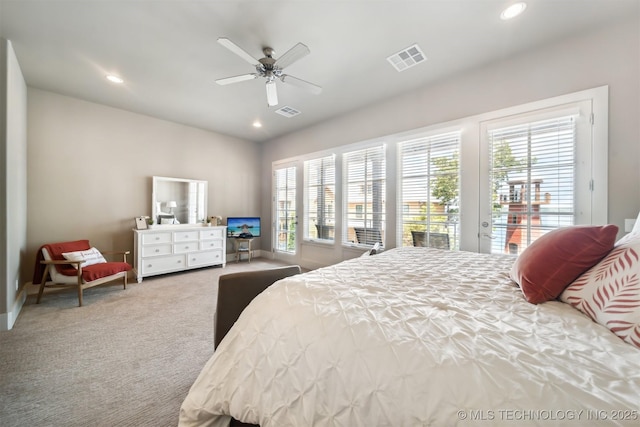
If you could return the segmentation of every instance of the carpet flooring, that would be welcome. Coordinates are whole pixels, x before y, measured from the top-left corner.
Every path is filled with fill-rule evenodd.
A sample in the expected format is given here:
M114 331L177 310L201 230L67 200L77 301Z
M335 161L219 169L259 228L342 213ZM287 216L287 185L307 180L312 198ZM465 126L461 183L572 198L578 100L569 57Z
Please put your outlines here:
M177 425L179 409L191 385L213 352L213 318L219 275L233 272L277 267L283 263L256 258L250 263L228 263L225 268L208 268L182 273L145 278L142 283L130 282L125 290L117 282L85 290L83 307L77 307L77 292L73 289L47 291L39 305L35 305L35 285L28 285L30 294L12 330L0 332L0 425L4 427L39 426L147 426L160 427Z

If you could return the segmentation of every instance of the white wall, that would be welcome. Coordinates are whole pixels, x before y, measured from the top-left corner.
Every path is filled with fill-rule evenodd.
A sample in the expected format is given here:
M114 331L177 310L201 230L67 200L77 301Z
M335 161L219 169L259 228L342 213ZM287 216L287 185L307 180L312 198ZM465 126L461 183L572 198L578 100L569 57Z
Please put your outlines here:
M27 229L26 221L27 209L27 199L26 195L27 181L26 167L27 137L27 87L10 41L0 38L0 162L2 173L0 177L0 212L6 213L0 221L0 286L0 330L11 329L25 300L25 293L20 291L16 285L24 282L20 267L25 258Z
M543 99L609 84L609 170L608 191L609 221L624 229L624 218L635 218L640 208L640 100L640 23L637 15L623 21L547 46L459 75L410 93L271 141L262 147L262 216L266 224L271 223L271 167L273 161L432 125ZM266 227L261 249L267 250L270 246L270 230Z
M260 155L258 146L254 143L210 132L29 87L28 92L28 205L27 262L22 266L26 279L30 282L37 249L44 243L87 238L101 250L129 249L133 252L133 236L134 216L151 215L152 175L208 180L208 215L259 215L259 183Z

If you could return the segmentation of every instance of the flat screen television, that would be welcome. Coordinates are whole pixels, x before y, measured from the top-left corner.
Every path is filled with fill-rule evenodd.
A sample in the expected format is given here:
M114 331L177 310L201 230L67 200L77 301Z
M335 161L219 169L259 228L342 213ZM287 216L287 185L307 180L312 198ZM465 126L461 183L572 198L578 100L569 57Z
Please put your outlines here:
M247 238L260 237L261 233L261 224L260 217L227 217L227 237L240 238Z

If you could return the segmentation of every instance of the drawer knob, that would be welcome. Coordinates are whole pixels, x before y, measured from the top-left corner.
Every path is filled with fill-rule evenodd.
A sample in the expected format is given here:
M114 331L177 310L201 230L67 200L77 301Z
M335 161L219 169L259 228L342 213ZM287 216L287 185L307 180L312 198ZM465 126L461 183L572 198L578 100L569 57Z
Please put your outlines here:
M181 260L178 260L178 264L182 263L181 262Z
M152 266L152 264L150 264L149 263L148 268L151 268Z
M160 239L158 235L157 237L156 235L155 240L159 240Z
M156 249L155 252L158 253L161 251L158 249Z
M185 249L189 249L189 246L185 246Z

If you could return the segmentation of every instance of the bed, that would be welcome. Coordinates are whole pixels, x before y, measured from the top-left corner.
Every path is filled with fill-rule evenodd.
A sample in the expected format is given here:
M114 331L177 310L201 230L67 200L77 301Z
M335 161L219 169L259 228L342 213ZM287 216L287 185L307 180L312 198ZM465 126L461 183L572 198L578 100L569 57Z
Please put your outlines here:
M181 408L179 426L228 426L232 419L262 426L349 426L558 425L637 425L640 421L640 348L626 341L582 312L575 301L553 300L534 305L524 298L522 289L512 280L515 257L407 246L351 260L277 281L253 299L221 342L192 387Z

